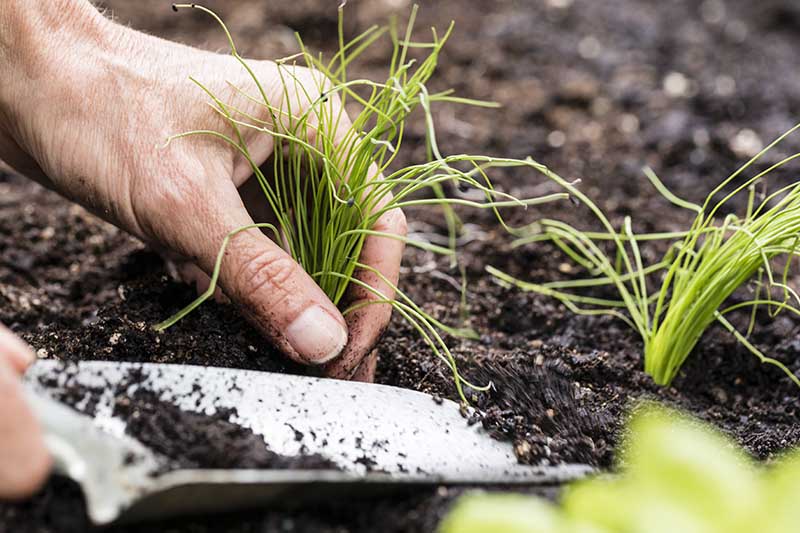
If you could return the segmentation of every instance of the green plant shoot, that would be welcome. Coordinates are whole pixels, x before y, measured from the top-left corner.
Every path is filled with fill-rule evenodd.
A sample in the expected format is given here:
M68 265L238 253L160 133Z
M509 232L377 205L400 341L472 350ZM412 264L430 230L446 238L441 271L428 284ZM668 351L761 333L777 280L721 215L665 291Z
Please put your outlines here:
M635 234L630 216L625 218L621 228L616 229L598 206L575 186L544 167L542 171L587 207L602 226L602 231L583 231L561 221L545 219L533 225L528 235L516 241L516 245L544 241L554 243L571 261L589 273L585 278L544 283L532 283L515 279L493 267L487 270L501 281L557 299L572 312L585 315L609 315L619 318L636 331L643 340L645 369L659 385L667 385L672 381L705 330L716 320L761 361L779 367L800 387L800 380L781 362L766 356L748 340L759 307L767 306L773 315L781 310L800 315L800 296L787 284L792 260L800 249L800 183L794 183L775 191L756 202L755 187L765 176L797 158L800 154L791 155L735 185L731 192L723 192L769 150L777 145L800 126L796 126L777 139L717 186L700 206L684 200L671 193L650 169L645 169L646 176L665 199L677 206L695 212L696 216L689 230L684 232ZM668 252L657 262L645 265L639 243L657 240L669 242ZM748 195L747 210L743 215L720 216L720 209L738 195ZM756 284L755 298L725 306L725 302L739 288L755 278ZM740 332L725 316L740 309L750 310L750 324L745 333ZM592 291L609 286L619 298L597 297ZM783 260L783 270L776 273L776 260Z
M261 122L222 102L196 81L208 94L218 112L233 127L233 137L214 131L190 131L173 136L170 141L193 135L211 135L234 146L250 163L269 207L277 216L277 224L261 224L315 280L331 300L342 308L348 287L355 284L378 296L372 303L388 304L415 328L437 356L451 369L460 398L465 399L458 369L441 333L475 338L472 329L452 327L439 322L396 287L397 295L392 301L356 277L357 270L370 268L358 262L366 236L375 235L404 240L407 244L454 258L458 220L454 208L458 206L493 210L501 224L510 231L500 214L499 208L531 206L568 197L565 192L521 200L494 189L488 173L496 167L522 166L537 169L531 161L468 155L442 156L437 145L431 106L438 101L490 107L494 104L459 98L449 91L430 93L426 86L453 26L441 35L433 28L431 42L412 42L416 6L402 36L394 23L385 28L373 27L349 42L345 42L342 29L343 11L339 9L339 49L329 61L310 53L298 35L300 53L277 63L287 91L281 101L269 101L258 79L238 52L225 24L212 11L194 4L176 4L176 8L196 8L215 18L227 35L232 53L250 75L261 93L247 96L267 109L271 120ZM450 230L449 247L375 231L375 222L389 210L416 206L440 207ZM392 54L385 83L348 78L348 66L377 40L388 37L392 42ZM428 160L396 170L392 164L402 147L407 118L417 108L425 115ZM250 127L275 138L272 174L268 179L252 159L240 131ZM173 325L213 294L226 244L242 227L224 239L210 286L196 301L156 327L161 331ZM319 73L315 87L303 86L294 73L297 64ZM312 104L300 114L293 107L288 88L307 94ZM347 103L354 103L362 110L352 118L352 125L342 137L340 129ZM480 191L484 201L445 195L447 187ZM341 106L328 105L332 98L339 98ZM342 310L345 315L356 309L350 306ZM425 57L411 59L412 52Z

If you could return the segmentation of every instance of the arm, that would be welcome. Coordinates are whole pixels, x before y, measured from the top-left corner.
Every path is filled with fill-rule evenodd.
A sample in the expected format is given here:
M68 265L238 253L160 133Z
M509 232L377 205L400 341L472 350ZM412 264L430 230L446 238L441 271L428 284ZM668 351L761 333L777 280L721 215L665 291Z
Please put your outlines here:
M207 281L223 238L232 230L254 223L240 189L251 177L250 165L235 149L214 139L192 137L161 147L170 135L202 128L230 133L229 126L207 106L209 98L188 79L193 75L224 101L266 121L270 118L266 109L235 92L227 82L256 95L256 86L232 56L210 53L137 32L104 19L86 0L60 0L54 4L21 0L3 0L0 18L0 117L0 159L164 252L194 277ZM390 306L370 306L346 320L314 282L280 247L257 229L234 236L222 265L220 286L247 318L289 357L302 364L321 365L328 376L349 377L357 370L389 320ZM391 280L397 280L403 243L388 239L370 238L360 259L380 269ZM274 62L249 61L271 101L280 102L286 92ZM272 138L254 130L245 130L245 142L259 165L272 152ZM298 68L297 75L306 90L291 96L301 107L311 105L317 85L310 70ZM404 233L405 221L399 210L379 221L382 230ZM330 98L330 106L339 106L338 98Z
M0 0L0 159L149 244L177 262L181 270L200 283L206 283L222 240L230 231L255 222L248 212L257 212L239 190L251 177L250 165L231 147L208 139L190 138L161 149L169 135L199 129L226 131L227 124L207 106L208 97L188 80L194 75L224 101L267 121L267 111L231 89L229 82L254 95L255 85L232 57L199 50L140 33L107 20L86 0L57 0L50 2ZM345 319L306 272L259 230L240 232L228 245L219 285L247 319L289 357L300 363L320 366L326 375L372 381L376 357L368 355L390 318L389 305L370 305ZM25 496L43 481L50 465L38 428L22 400L18 376L32 354L5 329L0 334L0 485L0 498ZM360 258L396 282L403 248L400 241L369 237ZM272 99L279 102L285 91L273 62L251 60L250 64ZM245 140L258 165L264 162L272 151L272 138L249 130ZM379 230L404 234L405 217L395 209L378 221ZM376 278L365 280L388 296L393 293ZM315 83L309 83L310 98L297 94L300 104L311 105ZM311 80L312 72L298 68L298 78ZM329 106L340 106L337 98L329 98Z

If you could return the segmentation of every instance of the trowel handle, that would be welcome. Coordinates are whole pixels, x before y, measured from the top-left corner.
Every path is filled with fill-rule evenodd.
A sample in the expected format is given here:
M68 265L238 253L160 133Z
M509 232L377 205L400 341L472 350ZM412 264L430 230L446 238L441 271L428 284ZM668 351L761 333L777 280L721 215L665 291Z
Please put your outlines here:
M25 383L26 400L42 425L46 444L53 458L55 471L72 479L81 486L87 502L87 512L94 524L107 524L114 520L152 484L150 474L159 466L156 457L135 440L125 437L118 437L102 430L93 418L81 413L43 393L30 383Z
M60 402L38 391L27 382L24 386L25 392L25 399L39 421L43 429L45 442L54 462L54 469L57 473L65 475L77 481L81 481L85 476L87 464L85 459L80 452L80 444L92 430L92 420Z

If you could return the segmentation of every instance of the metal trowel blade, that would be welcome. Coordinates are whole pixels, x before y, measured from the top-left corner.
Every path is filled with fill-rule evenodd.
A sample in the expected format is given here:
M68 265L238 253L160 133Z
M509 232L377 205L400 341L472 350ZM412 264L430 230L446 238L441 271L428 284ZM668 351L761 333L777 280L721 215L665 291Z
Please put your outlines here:
M261 435L271 450L282 455L318 454L336 463L341 471L217 471L205 470L173 472L162 476L156 483L138 492L163 508L170 493L180 513L188 510L187 488L194 490L194 501L214 500L214 493L224 494L219 484L246 488L239 492L249 500L259 494L282 495L287 487L302 485L353 485L362 480L367 484L554 484L585 476L593 470L586 465L528 466L517 463L511 443L495 440L478 424L468 422L455 402L436 400L430 395L396 387L254 371L181 365L93 362L82 362L66 371L62 362L38 361L25 376L35 393L58 396L57 389L68 385L93 391L93 426L100 431L123 438L126 424L112 415L117 387L134 371L139 377L126 393L134 393L136 387L145 387L186 411L212 413L224 409L235 409L233 421ZM227 509L240 506L218 497L215 501ZM175 514L175 509L161 510L157 514ZM251 487L266 484L260 492ZM199 487L206 498L198 496ZM154 491L163 495L155 499Z

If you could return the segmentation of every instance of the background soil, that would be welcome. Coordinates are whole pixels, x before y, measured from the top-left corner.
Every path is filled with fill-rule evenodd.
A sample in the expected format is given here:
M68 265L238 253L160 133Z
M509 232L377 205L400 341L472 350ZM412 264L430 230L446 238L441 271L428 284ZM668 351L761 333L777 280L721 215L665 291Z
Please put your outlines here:
M456 22L456 31L441 60L435 87L453 87L463 96L497 100L505 106L497 111L443 106L437 110L441 149L448 153L464 152L537 158L568 179L581 178L583 188L617 219L632 214L636 231L684 228L691 218L656 195L640 172L649 164L675 193L697 202L758 148L795 124L800 106L800 6L790 0L738 1L543 0L420 1L419 29ZM488 263L525 279L540 280L576 275L548 245L534 245L510 252L509 241L487 213L463 212L469 230L461 259L469 280L468 322L482 334L479 342L450 339L464 373L478 381L494 380L497 389L473 399L490 414L485 423L494 432L514 440L522 461L578 461L610 466L628 408L639 399L654 399L684 409L723 428L758 458L769 459L800 440L796 422L800 403L797 389L777 369L761 366L723 330L711 328L672 387L657 388L641 370L641 342L618 321L572 317L549 299L499 287L483 271ZM191 289L170 280L159 257L131 238L12 172L0 172L0 320L31 342L41 358L187 362L288 372L303 370L285 361L228 307L209 303L164 335L148 328L192 297ZM333 503L326 509L265 512L150 526L145 531L430 531L458 490L442 487L371 503ZM296 51L291 31L299 30L310 45L328 51L334 44L337 1L227 1L206 2L228 21L242 51L253 57L281 57ZM401 319L396 317L380 345L379 381L452 397L454 392L448 372ZM224 49L224 38L206 17L191 13L174 14L163 0L113 1L104 3L119 21L161 36L212 49ZM407 251L401 288L436 317L453 324L460 321L457 275L445 262L420 251ZM32 503L0 506L0 531L84 531L77 494L56 479ZM798 321L783 315L776 320L761 319L754 340L771 355L800 371ZM409 9L407 0L350 1L347 29L350 34L397 11L402 17ZM514 194L528 196L554 190L540 175L509 171L496 177L497 185ZM509 215L516 223L554 215L584 227L590 219L582 208L564 204ZM439 214L423 209L408 211L412 232L432 238L444 232ZM358 67L362 75L381 78L386 49L373 52ZM419 116L409 130L408 147L424 138ZM770 189L795 178L788 170L769 177ZM767 157L774 162L799 146L792 141ZM421 143L400 162L418 162L424 155ZM658 248L645 251L653 259Z

